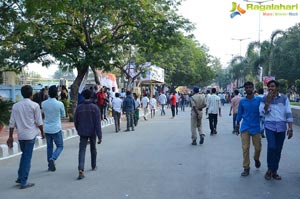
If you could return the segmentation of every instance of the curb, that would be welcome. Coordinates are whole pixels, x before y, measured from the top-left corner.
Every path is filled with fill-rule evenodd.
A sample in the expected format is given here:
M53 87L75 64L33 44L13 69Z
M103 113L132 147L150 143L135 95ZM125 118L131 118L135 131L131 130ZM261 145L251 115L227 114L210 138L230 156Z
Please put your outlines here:
M15 140L13 143L13 147L11 148L7 148L9 147L5 144L1 144L0 147L0 160L1 160L16 156L22 153L21 152L18 141L17 143ZM62 130L63 138L63 140L66 140L78 136L75 127L71 128ZM46 146L46 140L41 138L40 136L37 136L35 141L34 150L42 147ZM101 121L101 127L104 128L114 124L114 120L112 117L105 120Z
M21 154L21 151L18 142L13 142L13 147L11 148L7 148L9 147L5 144L0 144L0 161L4 159L8 159L8 158L16 156ZM78 136L75 127L71 128L62 130L63 138L63 140L72 139L70 138L76 137ZM46 146L46 140L41 138L40 136L37 136L35 143L34 150L41 148ZM114 124L114 119L113 117L109 117L107 120L103 120L101 121L101 125L102 129L109 126ZM142 111L140 111L139 118L143 117L144 115ZM148 117L149 113L149 111L147 115ZM121 121L122 123L122 118Z

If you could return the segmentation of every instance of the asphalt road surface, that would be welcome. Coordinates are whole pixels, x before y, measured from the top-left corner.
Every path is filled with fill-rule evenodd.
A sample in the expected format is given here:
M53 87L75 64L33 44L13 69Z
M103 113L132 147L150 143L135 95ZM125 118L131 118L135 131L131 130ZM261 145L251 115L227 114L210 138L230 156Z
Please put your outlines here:
M249 177L241 177L242 167L242 153L240 137L232 134L232 117L228 117L229 109L229 103L222 107L223 117L219 117L218 134L214 136L209 136L208 120L203 115L203 128L206 134L204 145L191 146L190 109L179 113L175 118L171 119L171 109L167 110L167 116L160 116L159 111L153 119L149 117L147 121L140 119L139 124L134 131L115 133L113 126L103 128L103 143L97 146L98 152L97 171L91 171L89 149L87 147L85 178L77 181L78 147L79 139L76 137L65 141L64 149L56 164L57 169L54 173L47 171L46 148L41 148L34 151L29 181L36 183L34 187L22 190L14 183L17 177L17 172L20 156L14 157L0 161L0 199L22 198L27 199L87 199L91 198L112 199L239 199L300 199L300 154L299 127L294 126L294 137L290 140L285 140L280 167L278 172L282 177L282 181L267 181L263 178L267 168L266 163L266 139L262 140L263 145L261 157L262 166L258 170L254 166L254 162L251 158L251 168ZM253 149L251 145L251 157L253 157ZM122 130L126 129L123 121Z

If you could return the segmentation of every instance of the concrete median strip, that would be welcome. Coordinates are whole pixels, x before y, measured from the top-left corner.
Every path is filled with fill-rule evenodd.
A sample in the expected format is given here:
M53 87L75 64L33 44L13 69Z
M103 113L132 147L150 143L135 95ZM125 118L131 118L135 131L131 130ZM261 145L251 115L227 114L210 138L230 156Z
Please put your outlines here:
M7 159L16 156L20 155L21 153L19 145L19 143L15 141L12 148L7 148L9 147L5 144L0 144L0 160ZM70 139L78 136L75 127L71 128L70 128L62 130L64 140ZM41 138L40 136L37 136L35 143L34 150L37 149L41 148L46 146L46 140ZM102 128L104 128L114 124L114 118L112 117L110 117L105 120L101 121ZM141 112L139 116L140 118L144 116Z
M12 148L7 148L9 147L5 144L1 144L0 147L0 160L1 160L13 157L21 154L19 143L15 141ZM71 128L62 130L63 138L65 140L73 138L78 136L75 127ZM37 136L35 143L34 150L37 149L41 148L46 146L46 140L41 138L40 136ZM102 121L102 128L104 128L114 124L114 119L109 117L107 121Z

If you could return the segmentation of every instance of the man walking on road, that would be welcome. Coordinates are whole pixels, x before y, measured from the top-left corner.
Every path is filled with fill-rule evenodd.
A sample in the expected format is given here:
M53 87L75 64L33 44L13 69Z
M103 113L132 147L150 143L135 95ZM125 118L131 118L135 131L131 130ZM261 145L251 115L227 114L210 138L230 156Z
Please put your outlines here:
M113 115L115 126L115 132L117 133L121 130L120 127L120 121L122 109L122 105L123 101L119 98L120 94L119 93L115 93L115 95L113 99L112 100L112 109Z
M170 95L170 99L171 109L172 115L171 119L174 119L175 117L176 102L176 91L173 91L173 94Z
M127 129L124 131L126 132L130 131L130 127L133 132L134 130L134 121L133 116L135 108L135 102L132 96L130 91L126 91L126 96L123 102L123 113L127 114L126 115L127 125Z
M164 115L165 115L165 108L164 110L166 103L167 105L167 98L163 91L162 91L158 98L158 101L161 106L161 116Z
M250 143L250 137L252 138L252 142L254 146L254 155L255 167L258 168L261 166L260 159L259 161L261 150L261 138L260 129L259 112L259 108L261 99L254 96L254 86L252 82L245 82L244 86L246 94L246 97L241 99L239 104L237 117L236 120L236 126L237 130L242 119L243 120L240 128L242 145L243 153L243 166L244 170L241 174L241 176L248 176L250 171L250 159L249 155Z
M150 100L149 104L150 106L150 110L151 118L154 118L155 116L156 109L157 105L157 101L155 97L155 96L154 94Z
M293 134L292 124L293 122L293 118L289 100L286 96L279 93L279 84L276 80L272 80L267 83L268 89L268 95L263 97L260 107L260 112L264 114L265 120L264 125L268 144L267 149L267 159L268 169L265 175L265 180L271 180L271 178L278 180L282 180L281 176L278 175L277 171L279 167L280 157L281 159L281 153L285 138L285 133L287 132L288 139L292 138Z
M220 117L221 115L221 109L220 96L219 98L216 94L216 88L212 88L212 94L207 99L207 111L209 118L209 124L211 133L210 133L211 135L216 134L217 134L217 129L218 115L218 113Z
M176 103L176 115L178 115L178 111L179 101L179 95L177 91L175 91Z
M79 180L84 178L84 169L85 159L86 147L89 140L90 144L91 159L91 163L92 171L96 169L97 152L96 145L96 140L98 136L98 144L101 144L102 140L102 135L100 115L100 111L98 107L93 102L89 100L92 94L90 90L86 89L82 93L85 99L85 101L77 106L74 116L74 124L80 138L79 149L79 154L78 158L79 166L78 164L79 175L77 179Z
M137 94L135 93L133 93L133 96L135 104L134 117L133 115L134 122L134 126L137 126L138 125L139 115L139 108L141 104L140 100Z
M261 114L260 119L260 124L261 134L262 138L265 138L265 134L264 130L265 132L264 127L264 118ZM261 87L258 91L258 97L263 98L264 96L264 89L262 88Z
M61 122L61 117L65 117L65 113L64 104L56 99L58 91L57 86L53 85L49 87L49 98L41 104L43 112L45 116L44 123L44 131L46 136L47 148L48 171L55 171L56 169L55 164L55 160L57 160L63 149L63 140ZM55 143L56 147L55 151L53 153L53 142Z
M142 97L141 103L144 114L144 120L147 120L148 108L150 100L149 99L146 93L145 92L143 99Z
M20 183L20 189L25 189L34 186L34 183L28 182L28 178L30 170L31 164L32 155L36 137L40 132L43 139L44 137L43 126L43 122L40 108L39 104L32 101L31 99L33 90L31 86L26 85L21 88L21 93L24 99L21 101L13 105L9 123L9 137L7 141L8 148L13 148L13 136L14 128L17 127L17 132L20 148L22 153L19 165L18 176L16 183Z
M233 129L232 133L238 135L239 133L239 131L236 131L236 129L235 124L238 111L238 108L241 97L239 95L239 91L237 90L234 91L234 96L231 100L231 104L229 116L231 116L233 112Z
M205 96L204 95L199 93L199 89L198 87L194 87L193 90L194 94L191 98L192 109L191 112L191 123L192 141L192 145L197 145L197 135L196 131L198 130L200 138L200 140L199 144L203 144L204 142L204 138L205 134L203 133L202 126L202 109L206 107L205 98Z

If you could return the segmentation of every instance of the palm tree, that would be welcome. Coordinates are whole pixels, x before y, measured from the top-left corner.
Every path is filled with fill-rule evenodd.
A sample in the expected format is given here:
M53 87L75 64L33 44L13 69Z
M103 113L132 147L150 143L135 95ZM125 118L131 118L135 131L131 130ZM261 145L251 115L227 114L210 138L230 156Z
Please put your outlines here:
M262 44L256 41L255 42L251 42L248 46L248 48L246 54L250 70L250 73L255 76L256 76L259 74L260 70L262 70L265 68L266 62L267 59L265 57L264 50L266 47L267 43L265 42L262 43ZM259 79L258 77L257 79Z
M278 30L274 31L271 35L270 48L269 46L270 50L269 48L269 61L268 76L271 76L271 72L272 64L273 64L272 62L273 52L275 48L273 47L277 47L273 44L276 42L276 36L280 35L284 35L282 36L286 37L286 32L281 30Z
M244 82L246 75L247 77L248 71L248 62L246 58L241 56L236 56L234 57L233 57L230 63L230 72L232 75L232 79L237 80L237 84L236 87L238 88Z

